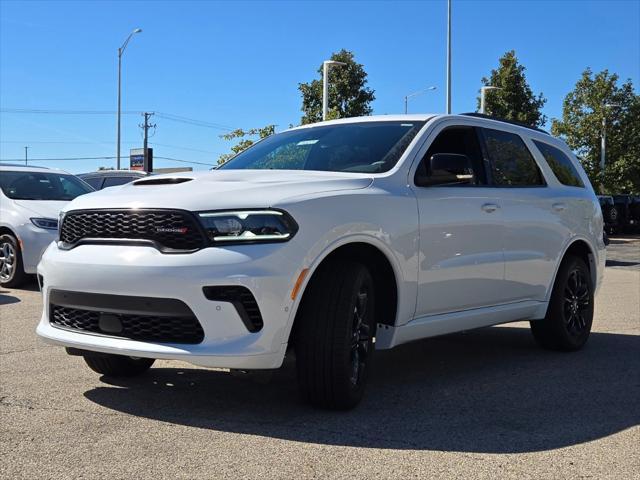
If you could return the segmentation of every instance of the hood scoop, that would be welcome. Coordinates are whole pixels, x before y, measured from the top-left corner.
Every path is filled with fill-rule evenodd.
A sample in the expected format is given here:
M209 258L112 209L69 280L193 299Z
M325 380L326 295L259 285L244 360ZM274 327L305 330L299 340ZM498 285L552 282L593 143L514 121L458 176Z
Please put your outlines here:
M144 179L133 182L134 187L135 186L163 185L178 184L186 182L193 180L192 178L178 177L168 177L166 178L156 178Z

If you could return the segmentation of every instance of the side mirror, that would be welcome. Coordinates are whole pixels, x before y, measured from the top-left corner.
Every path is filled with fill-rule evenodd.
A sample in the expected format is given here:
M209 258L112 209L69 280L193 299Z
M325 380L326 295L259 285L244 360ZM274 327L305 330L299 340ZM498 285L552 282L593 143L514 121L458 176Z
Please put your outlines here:
M468 156L460 154L438 153L431 156L427 161L426 157L416 177L416 184L420 186L428 186L448 184L468 184L473 182L473 169L471 161Z

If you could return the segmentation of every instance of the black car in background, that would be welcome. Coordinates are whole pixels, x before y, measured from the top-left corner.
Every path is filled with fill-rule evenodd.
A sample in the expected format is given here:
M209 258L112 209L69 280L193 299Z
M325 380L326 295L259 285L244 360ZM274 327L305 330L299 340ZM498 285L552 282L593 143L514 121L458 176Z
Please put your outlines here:
M617 211L617 231L624 232L635 232L640 230L640 196L630 195L613 195L614 206Z
M104 188L125 184L145 177L149 175L148 173L142 171L126 170L101 170L94 172L79 174L77 176L90 185L96 190L100 190Z
M615 204L613 197L604 195L598 195L598 199L600 204L603 216L604 222L604 229L606 233L611 234L615 232L618 225L618 211Z

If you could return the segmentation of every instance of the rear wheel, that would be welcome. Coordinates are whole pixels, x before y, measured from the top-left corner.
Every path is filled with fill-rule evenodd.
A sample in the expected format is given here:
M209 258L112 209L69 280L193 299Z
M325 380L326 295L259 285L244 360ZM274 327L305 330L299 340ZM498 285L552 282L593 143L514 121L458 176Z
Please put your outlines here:
M17 239L12 234L4 234L0 236L0 286L8 288L14 288L20 286L26 281L28 277L23 268L22 255Z
M138 375L143 373L151 367L155 360L153 359L132 357L117 355L103 354L105 355L87 355L83 357L87 365L94 371L100 374L113 377L129 377Z
M558 273L551 297L546 317L542 320L535 320L530 323L533 335L538 344L544 348L556 350L571 351L580 349L586 342L591 331L594 309L593 287L590 273L584 261L577 257L570 256L563 261Z
M375 294L373 280L367 268L361 264L347 261L333 261L321 266L304 297L301 313L296 327L295 344L299 388L304 399L314 405L325 408L338 409L349 409L358 404L362 398L371 364L375 331Z

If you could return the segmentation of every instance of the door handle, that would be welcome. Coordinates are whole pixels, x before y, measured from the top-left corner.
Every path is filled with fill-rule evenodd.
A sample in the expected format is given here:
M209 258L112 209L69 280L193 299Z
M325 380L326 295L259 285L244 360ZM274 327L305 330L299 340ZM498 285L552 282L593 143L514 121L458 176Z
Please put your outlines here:
M552 206L553 210L560 212L560 211L564 211L566 208L566 204L559 202L558 203L554 203Z
M500 207L496 204L488 203L481 206L482 210L488 213L491 213L497 210Z

